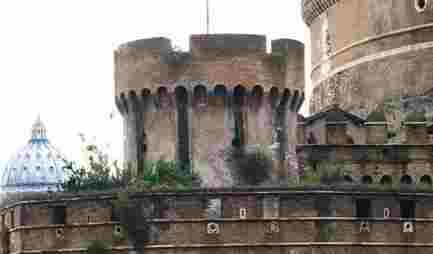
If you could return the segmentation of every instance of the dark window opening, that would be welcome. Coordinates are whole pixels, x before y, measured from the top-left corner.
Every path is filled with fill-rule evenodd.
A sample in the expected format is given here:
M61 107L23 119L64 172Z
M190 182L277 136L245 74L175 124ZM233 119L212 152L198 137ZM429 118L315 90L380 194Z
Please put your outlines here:
M60 225L66 224L66 207L62 206L51 207L51 224Z
M402 176L401 180L401 184L405 184L408 185L413 183L411 182L413 182L411 177L409 175L405 175L403 176Z
M188 94L186 89L182 87L177 87L175 90L176 95L177 111L177 117L178 115L177 124L178 122L177 129L177 155L181 168L185 172L189 172L190 168L190 152L189 127L188 106L187 108L188 102Z
M238 148L242 147L245 143L245 128L244 117L245 95L245 88L241 86L237 86L234 90L233 100L234 104L234 137L232 141L232 146Z
M372 184L373 182L373 181L372 177L367 175L368 176L363 176L361 180L362 184Z
M401 200L400 203L400 210L401 218L410 219L416 218L415 217L415 201L413 200Z
M264 93L263 88L259 86L255 86L251 94L250 101L250 105L253 109L253 110L257 111L260 107L262 103Z
M388 175L385 175L381 178L380 183L382 185L392 185L392 177Z
M203 107L207 105L207 91L205 87L201 85L197 86L194 89L193 103L194 107L199 107L197 108Z
M425 175L423 176L422 176L420 180L421 184L428 185L432 185L432 180L430 176L429 175Z
M13 209L10 213L11 218L10 219L11 224L11 228L15 227L15 213Z
M371 214L371 200L365 199L358 199L360 200L356 200L356 217L361 218L368 218L372 217Z

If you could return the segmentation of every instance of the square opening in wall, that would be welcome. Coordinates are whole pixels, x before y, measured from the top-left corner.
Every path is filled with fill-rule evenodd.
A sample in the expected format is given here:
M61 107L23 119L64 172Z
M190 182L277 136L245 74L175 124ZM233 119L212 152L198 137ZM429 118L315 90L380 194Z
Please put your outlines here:
M413 200L401 200L400 203L400 208L401 218L408 219L414 219L415 217L415 201Z
M61 225L66 224L66 207L64 206L55 206L50 208L51 212L50 221L51 219L51 224L57 225Z
M356 217L361 218L368 218L372 217L371 212L371 200L365 199L359 199L357 200L356 201Z

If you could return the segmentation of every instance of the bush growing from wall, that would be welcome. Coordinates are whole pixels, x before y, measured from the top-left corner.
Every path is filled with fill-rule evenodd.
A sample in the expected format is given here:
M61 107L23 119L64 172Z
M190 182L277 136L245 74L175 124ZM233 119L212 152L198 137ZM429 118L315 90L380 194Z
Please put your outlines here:
M228 163L230 172L234 179L236 184L249 185L259 185L269 180L270 176L270 171L271 173L273 169L273 165L272 156L270 152L267 148L262 146L258 146L258 147L240 148L235 147L230 150L227 163Z
M87 249L87 254L108 254L111 252L107 249L109 248L101 241L91 241Z
M116 161L112 162L102 153L96 145L91 145L86 148L97 156L89 156L89 164L87 167L83 166L77 168L72 162L67 162L64 168L67 172L69 176L68 180L60 184L59 188L66 192L79 192L100 191L127 188L133 191L177 190L191 189L194 183L200 184L199 176L189 172L192 170L181 170L180 164L174 161L166 161L162 160L156 161L147 161L144 166L143 173L139 175L132 175L133 170L129 167L122 169L118 166Z
M342 183L345 181L344 176L350 175L350 171L348 167L345 163L335 162L310 162L312 161L306 163L304 175L301 178L301 183L308 185L318 185L322 184L326 185L330 185Z

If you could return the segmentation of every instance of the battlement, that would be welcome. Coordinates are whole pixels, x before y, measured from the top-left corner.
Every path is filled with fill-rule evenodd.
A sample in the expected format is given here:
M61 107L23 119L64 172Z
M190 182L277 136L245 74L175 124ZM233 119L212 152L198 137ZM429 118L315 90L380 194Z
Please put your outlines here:
M273 40L271 54L266 52L267 46L266 37L261 35L229 34L212 34L210 35L191 35L190 40L190 52L184 52L173 49L171 42L168 38L153 38L134 41L120 45L114 54L115 62L115 86L116 96L134 90L137 94L143 89L149 89L153 94L161 86L171 87L180 82L191 82L200 81L211 89L218 85L223 85L230 88L240 85L251 88L257 85L263 86L266 91L275 86L282 90L286 88L304 90L304 46L301 42L285 39Z
M151 52L161 53L168 52L172 50L171 42L169 39L162 37L155 37L157 38L153 38L138 40L133 41L122 44L119 46L119 50L133 50L131 49L140 50L147 50Z
M206 34L202 35L192 35L190 38L190 46L191 54L195 57L210 57L233 56L237 56L255 54L266 54L266 37L261 35L232 34Z

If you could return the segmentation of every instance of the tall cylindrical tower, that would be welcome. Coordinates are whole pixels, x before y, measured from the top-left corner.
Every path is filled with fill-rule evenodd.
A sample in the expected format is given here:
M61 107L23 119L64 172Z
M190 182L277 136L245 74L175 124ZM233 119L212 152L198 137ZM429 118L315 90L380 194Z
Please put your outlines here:
M338 104L344 109L365 116L386 98L393 96L409 96L420 95L432 88L433 79L433 0L303 0L303 17L311 31L311 61L312 65L311 76L313 89L310 105L311 114L317 112L331 104Z
M281 161L285 161L296 143L296 116L304 98L304 44L293 40L283 39L272 41L272 53L266 53L266 37L261 35L220 34L216 35L191 35L190 40L190 52L181 52L172 49L170 40L163 38L153 38L130 42L120 46L115 53L115 79L116 103L124 118L125 142L125 159L139 167L144 160L175 160L191 165L198 171L210 171L217 172L223 168L221 150L236 143L243 145L257 144L270 146L275 143L281 144L279 152ZM210 178L216 179L222 175Z

